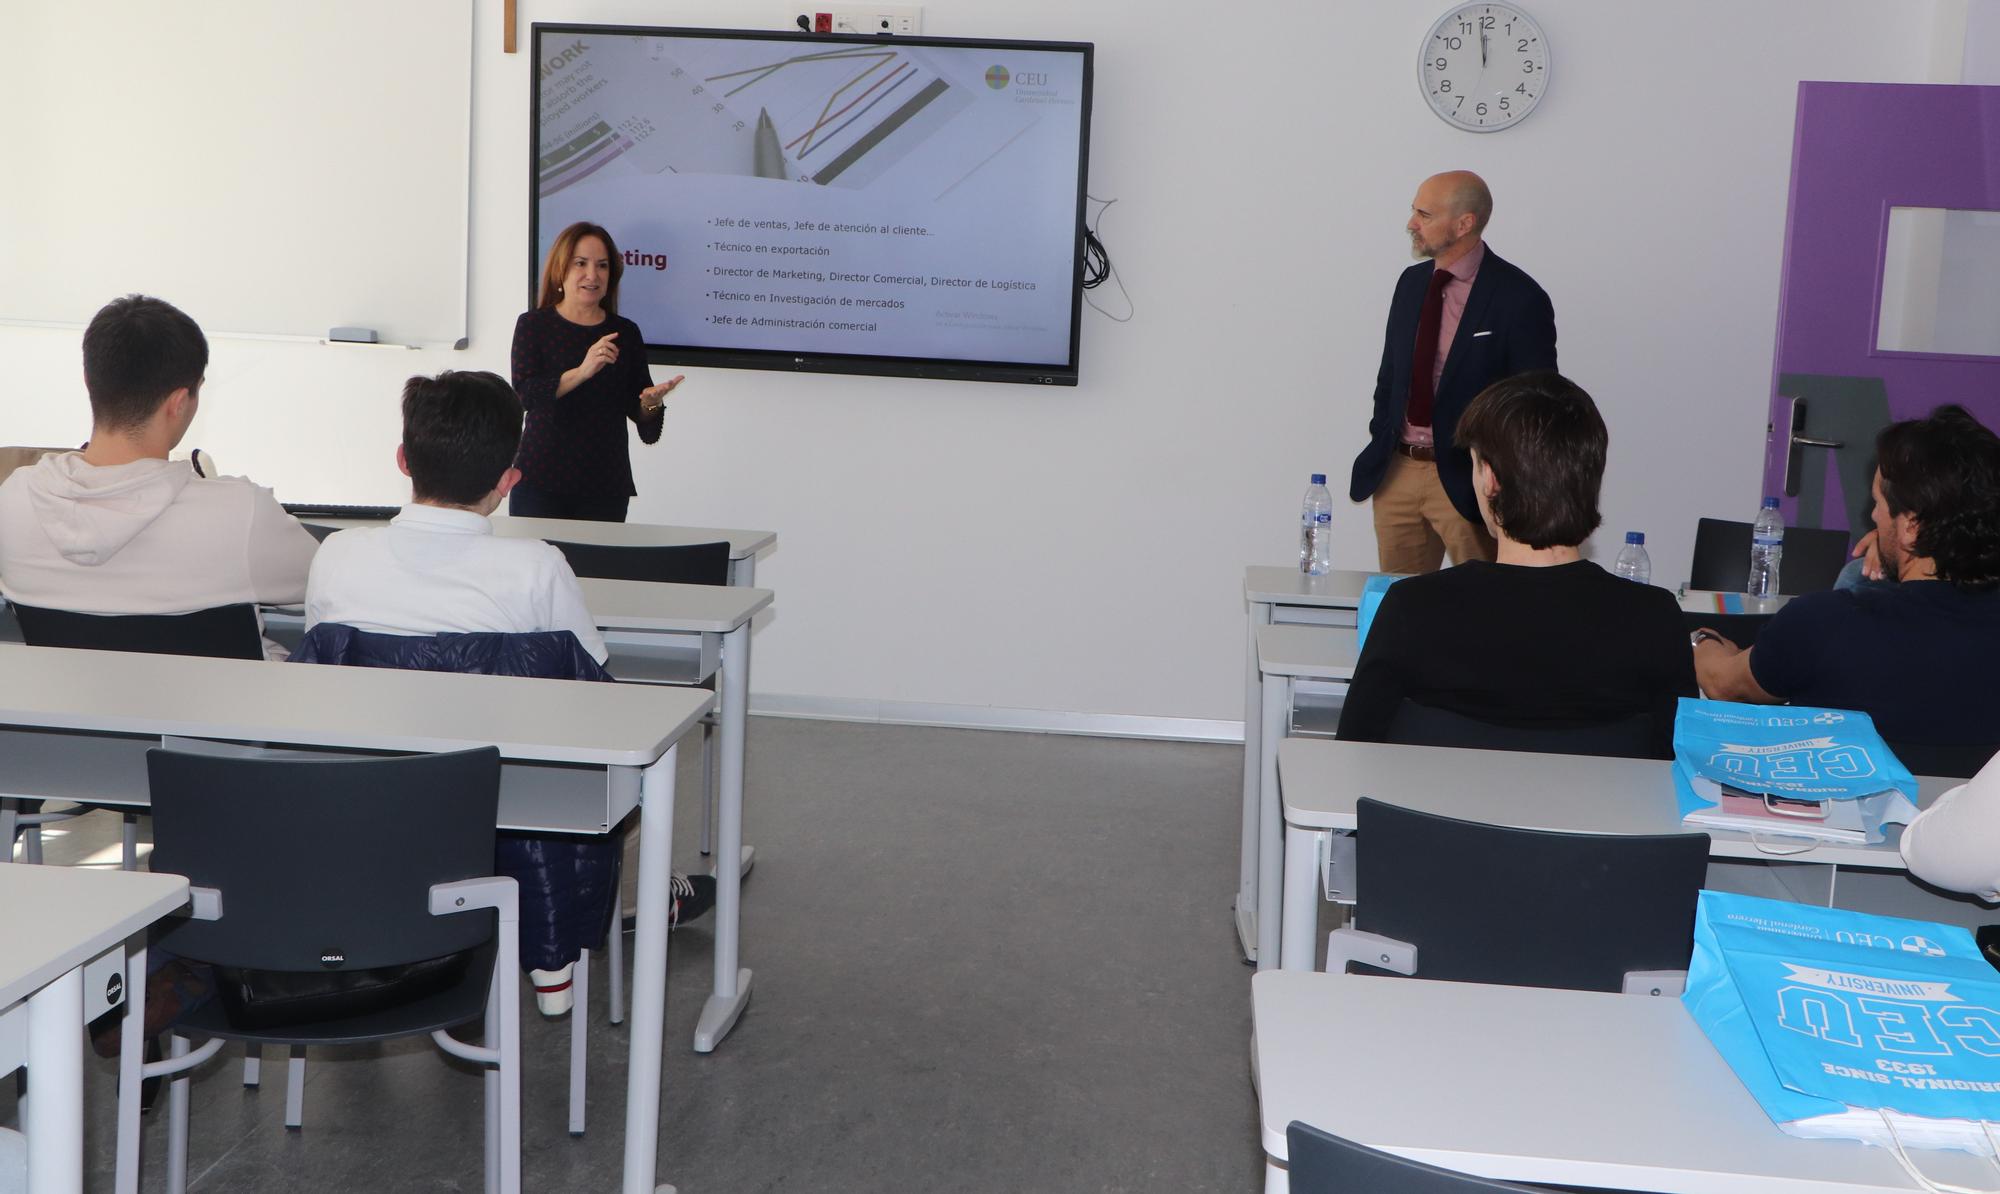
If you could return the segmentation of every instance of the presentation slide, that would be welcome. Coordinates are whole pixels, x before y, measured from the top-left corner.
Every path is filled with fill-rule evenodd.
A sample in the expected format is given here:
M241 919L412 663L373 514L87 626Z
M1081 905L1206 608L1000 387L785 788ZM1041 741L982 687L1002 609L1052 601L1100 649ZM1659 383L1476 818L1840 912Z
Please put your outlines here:
M537 167L539 255L572 221L589 220L610 230L625 262L618 307L657 345L1071 366L1081 141L1087 119L1083 52L853 41L540 30Z

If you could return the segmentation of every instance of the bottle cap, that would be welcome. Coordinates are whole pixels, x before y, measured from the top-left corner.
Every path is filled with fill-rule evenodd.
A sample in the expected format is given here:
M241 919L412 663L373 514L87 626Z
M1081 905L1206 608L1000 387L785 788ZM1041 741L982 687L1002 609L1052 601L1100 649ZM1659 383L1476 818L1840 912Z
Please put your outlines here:
M1326 474L1315 473L1311 475L1311 484L1316 485L1324 485L1326 481Z
M1636 545L1643 546L1645 539L1644 533L1636 531L1626 532L1625 542L1630 545Z
M1768 496L1763 499L1761 508L1777 508L1780 504L1779 499L1774 496Z

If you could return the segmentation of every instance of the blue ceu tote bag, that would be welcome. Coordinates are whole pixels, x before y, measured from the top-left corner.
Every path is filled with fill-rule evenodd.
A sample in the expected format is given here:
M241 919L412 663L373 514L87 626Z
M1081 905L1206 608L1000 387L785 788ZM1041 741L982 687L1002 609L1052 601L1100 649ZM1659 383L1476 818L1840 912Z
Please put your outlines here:
M1679 699L1674 732L1674 772L1679 809L1686 820L1704 826L1835 840L1881 842L1885 823L1906 823L1916 815L1917 783L1909 771L1886 746L1866 712L1800 706L1766 706L1683 698Z
M1403 577L1399 575L1378 575L1370 576L1364 584L1357 612L1357 650L1364 645L1373 620L1389 587Z
M1800 1137L1854 1139L1889 1148L1923 1190L1944 1189L1917 1173L1905 1150L1912 1147L1957 1149L1993 1157L2000 1147L2000 1022L2000 978L1965 928L1703 890L1700 894L1684 1005L1763 1109L1782 1130Z

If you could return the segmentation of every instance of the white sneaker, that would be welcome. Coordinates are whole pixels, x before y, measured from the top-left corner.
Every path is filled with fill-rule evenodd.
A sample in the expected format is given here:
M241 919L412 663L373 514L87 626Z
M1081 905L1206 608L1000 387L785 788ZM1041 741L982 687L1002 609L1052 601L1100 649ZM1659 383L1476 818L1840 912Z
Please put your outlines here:
M531 969L528 975L534 988L537 1006L542 1015L552 1017L563 1015L572 1009L573 1001L572 979L574 967L573 963L555 971Z

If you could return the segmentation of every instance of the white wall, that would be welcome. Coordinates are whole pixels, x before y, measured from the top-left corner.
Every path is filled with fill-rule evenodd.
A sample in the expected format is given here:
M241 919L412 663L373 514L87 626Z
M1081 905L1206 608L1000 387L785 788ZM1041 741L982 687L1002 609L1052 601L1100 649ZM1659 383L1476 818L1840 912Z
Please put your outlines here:
M1226 31L1188 8L1123 0L937 0L925 8L927 34L1093 40L1099 47L1091 191L1119 201L1101 230L1138 309L1128 325L1087 314L1076 390L708 370L692 376L671 407L665 444L637 452L634 519L778 529L781 545L759 568L779 600L756 645L759 694L1222 720L1242 713L1242 566L1292 558L1299 493L1315 468L1342 486L1363 436L1390 286L1408 258L1401 226L1416 183L1440 168L1478 169L1498 197L1490 242L1539 278L1556 301L1563 368L1599 397L1613 431L1604 531L1647 530L1658 581L1682 579L1698 515L1748 518L1757 499L1797 80L1955 81L1966 18L1962 2L1684 0L1666 9L1625 0L1532 0L1555 57L1548 100L1518 129L1487 137L1449 130L1422 106L1414 81L1415 51L1439 0L1273 0L1228 10L1257 27ZM218 341L195 437L229 468L277 485L284 497L395 501L396 392L407 374L450 367L506 368L509 331L524 296L527 57L500 54L500 0L478 2L471 349L460 353ZM9 442L75 443L87 428L74 333L0 327ZM534 20L777 26L776 3L522 0L522 40ZM282 246L217 245L215 266L255 288L282 266ZM1365 506L1336 514L1336 566L1373 565ZM77 195L113 220L126 197Z

